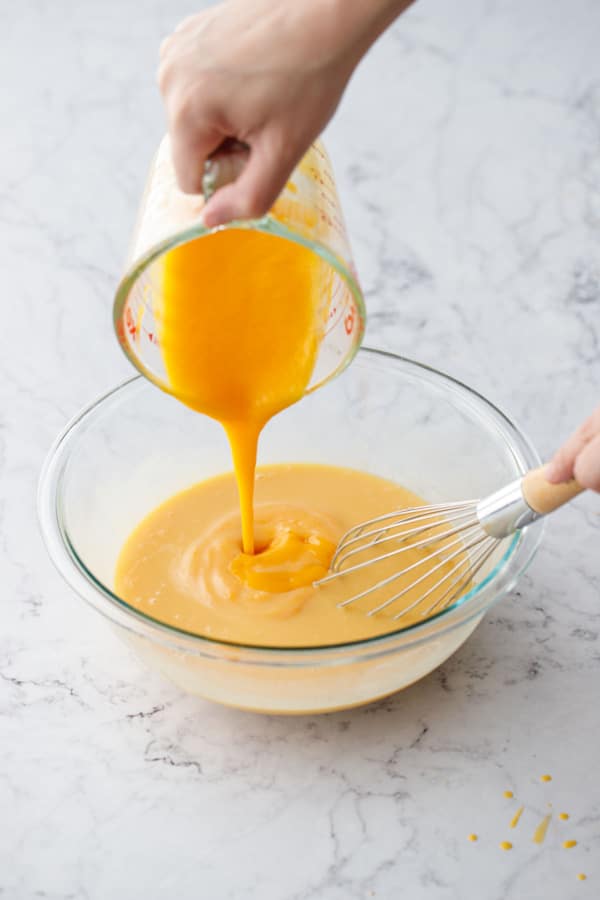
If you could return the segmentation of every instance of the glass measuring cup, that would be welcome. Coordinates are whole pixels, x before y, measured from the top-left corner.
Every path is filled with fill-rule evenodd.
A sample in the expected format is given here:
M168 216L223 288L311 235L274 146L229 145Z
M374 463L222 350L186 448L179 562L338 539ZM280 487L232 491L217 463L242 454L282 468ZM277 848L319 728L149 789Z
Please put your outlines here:
M214 229L207 229L200 221L206 198L202 195L186 195L178 189L171 155L169 138L165 137L159 146L148 177L123 276L118 287L113 308L114 325L120 345L128 358L141 373L168 393L172 393L160 346L159 302L165 257L172 248L191 241L208 240L219 230L245 229L295 242L308 248L321 259L320 295L315 326L322 334L315 365L305 393L311 392L343 370L358 351L364 331L365 311L362 293L357 280L330 162L321 142L315 142L297 167L269 214L259 219L232 222ZM219 180L219 158L217 154L205 180L205 192ZM226 177L237 157L235 153L221 156L221 169ZM199 303L203 297L199 285Z

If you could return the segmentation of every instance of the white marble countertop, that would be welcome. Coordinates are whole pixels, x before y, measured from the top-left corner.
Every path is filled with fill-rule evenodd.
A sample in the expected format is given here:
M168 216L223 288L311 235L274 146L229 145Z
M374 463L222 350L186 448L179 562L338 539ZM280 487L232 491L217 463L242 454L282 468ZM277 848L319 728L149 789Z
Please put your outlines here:
M404 693L365 709L319 717L271 718L231 711L183 695L148 672L62 583L47 559L36 525L35 490L40 464L54 435L78 408L130 373L113 337L109 309L149 160L163 127L162 112L153 79L158 40L194 7L182 0L26 1L2 7L0 255L4 284L0 402L1 625L0 634L0 896L10 899L342 900L372 898L423 900L562 900L600 896L600 567L600 499L585 496L550 521L542 549L516 592L493 610L471 639L443 668ZM327 138L371 315L367 341L433 364L472 384L516 418L545 455L600 401L600 6L596 0L423 0L374 48L355 78ZM554 821L542 847L530 838L548 803L571 814L568 824ZM527 806L517 830L507 828L517 802ZM565 837L579 841L573 850L561 849ZM498 849L505 838L515 845L510 853Z

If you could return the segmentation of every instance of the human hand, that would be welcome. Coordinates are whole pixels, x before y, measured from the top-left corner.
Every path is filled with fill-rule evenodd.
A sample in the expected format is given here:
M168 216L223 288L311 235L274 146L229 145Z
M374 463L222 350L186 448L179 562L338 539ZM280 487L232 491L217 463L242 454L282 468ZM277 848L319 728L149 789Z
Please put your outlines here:
M546 480L552 483L559 483L567 481L573 477L585 488L600 492L600 407L598 407L582 424L556 453L550 462L546 470Z
M370 45L411 0L303 0L298 4L285 0L230 0L186 19L161 46L158 82L166 107L175 170L181 190L192 194L201 190L204 161L229 137L249 145L249 159L236 181L218 190L208 203L202 217L209 228L236 218L252 218L265 214L273 204L296 164L333 115L353 70Z

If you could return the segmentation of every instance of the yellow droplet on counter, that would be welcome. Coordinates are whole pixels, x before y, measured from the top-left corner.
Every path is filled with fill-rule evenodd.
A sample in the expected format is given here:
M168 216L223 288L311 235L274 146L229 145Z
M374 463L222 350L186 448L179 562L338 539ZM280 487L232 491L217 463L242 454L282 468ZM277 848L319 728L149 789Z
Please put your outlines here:
M541 776L540 780L543 782L548 782L552 781L552 776L548 774L545 774Z
M549 814L545 816L535 830L532 840L538 844L542 844L545 839L547 831L552 815L550 812Z
M569 814L564 812L560 813L559 812L558 818L561 820L565 821L569 819Z
M576 846L578 841L574 840L567 840L565 841L564 841L562 846L566 849L570 849Z
M518 825L519 821L524 810L524 806L521 806L516 812L511 821L509 826L512 830Z
M514 795L512 791L508 790L506 790L505 792L504 790L503 796L508 799L514 798L513 797Z
M579 873L577 876L578 880L583 881L584 881L588 878L587 877L584 873Z
M511 850L513 847L512 843L507 841L504 841L500 843L500 848L506 851Z
M477 835L473 833L468 836L468 840L471 842L476 842L478 839L478 835Z

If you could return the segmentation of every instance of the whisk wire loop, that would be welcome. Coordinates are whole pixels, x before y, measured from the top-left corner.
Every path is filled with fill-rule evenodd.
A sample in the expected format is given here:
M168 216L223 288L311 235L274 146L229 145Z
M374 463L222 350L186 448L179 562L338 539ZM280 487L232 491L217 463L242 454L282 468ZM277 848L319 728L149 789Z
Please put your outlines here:
M458 546L450 555L442 559L400 591L367 613L369 617L381 612L442 568L458 556L462 556L468 550L480 543L485 537L478 533L471 542L465 543L459 538L451 543L448 547ZM411 570L425 563L440 557L434 552L427 557L408 567L401 572L396 574L396 578L401 577ZM405 614L421 604L424 598L430 595L433 589L431 587L425 594L419 595L416 600L403 610ZM440 580L440 584L452 575L453 569ZM359 594L354 599L359 599Z
M341 538L331 563L331 568L334 569L339 562L340 556L356 541L387 532L391 528L400 527L430 519L438 520L436 524L427 526L429 528L439 526L441 517L443 522L453 521L449 514L458 512L459 516L468 515L473 516L474 505L470 503L461 502L459 503L441 504L425 507L412 507L395 511L372 518L352 527ZM390 520L394 520L391 524L378 527L369 531L365 530Z
M427 551L422 557L340 602L338 607L346 607L420 570L418 576L375 607L365 612L367 616L375 616L417 588L417 597L391 617L397 620L408 614L441 589L442 593L420 615L425 619L436 610L445 608L466 589L502 540L558 508L579 494L584 488L574 479L559 486L547 481L546 468L541 466L479 500L437 504L394 511L372 518L349 529L340 542L333 557L329 573L314 585L321 585L397 557L410 550ZM394 549L378 554L379 546L394 543ZM376 554L369 553L366 559L348 563L375 548ZM428 582L438 571L440 575L432 585ZM420 585L427 589L422 593L418 590Z
M439 551L435 550L401 570L395 572L360 592L346 599L339 604L340 607L345 607L366 596L385 587L409 573L420 567L428 565L431 561L440 559ZM468 534L462 537L458 536L446 545L446 551L457 547L457 552L442 560L435 568L431 569L413 583L409 587L419 583L459 553L465 550L464 537L469 538ZM342 576L372 563L371 559L354 567L326 577L320 584L335 576ZM477 533L473 525L473 534ZM384 556L395 555L393 552ZM378 557L379 561L385 557ZM379 607L374 612L379 611ZM402 550L407 548L399 548Z
M435 610L446 608L470 584L473 578L481 568L494 550L495 545L493 539L486 539L471 560L467 556L455 566L454 572L467 566L467 573L461 572L441 596L426 610L421 614L421 618L426 618L433 614ZM401 618L404 614L403 610L393 616L394 621ZM444 582L441 578L435 585L434 589Z
M375 559L368 559L344 569L337 568L315 583L317 587L342 576L353 573L373 564L399 555L408 551L430 546L434 543L438 544L447 537L453 537L472 528L480 529L476 519L472 519L461 526L446 531L405 545L380 555ZM390 576L390 580L400 577L403 573L411 570L429 559L428 557L423 560L419 560L399 573ZM447 545L445 549L463 542L459 539ZM431 554L438 557L442 547L441 543L437 553ZM369 548L364 546L364 550ZM368 592L375 589L371 588Z
M434 522L416 527L408 530L390 531L394 528L403 527L418 519L412 519L363 533L349 539L342 539L331 564L331 570L340 571L345 562L351 557L367 550L376 545L391 541L404 542L441 526L437 513ZM444 517L443 524L457 523L457 527L461 522L466 525L477 522L471 511L465 511L454 515ZM363 543L369 536L374 539ZM444 535L438 533L437 538L441 539ZM359 545L348 549L353 544ZM414 542L411 546L415 546Z

